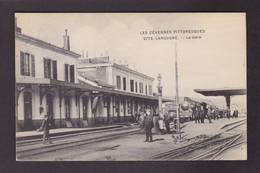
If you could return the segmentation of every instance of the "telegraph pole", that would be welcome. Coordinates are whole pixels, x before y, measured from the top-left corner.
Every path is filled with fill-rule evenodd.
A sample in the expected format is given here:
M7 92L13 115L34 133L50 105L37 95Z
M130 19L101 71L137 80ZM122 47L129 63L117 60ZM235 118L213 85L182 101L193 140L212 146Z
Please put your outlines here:
M159 117L161 118L165 118L163 117L162 106L162 88L161 83L162 77L160 73L157 78L158 80L158 105Z
M179 113L180 115L179 110L179 98L178 83L178 69L177 54L177 44L175 41L175 77L176 93L176 105L177 111L176 109L177 117L177 131L179 134L181 138L180 125L180 117Z

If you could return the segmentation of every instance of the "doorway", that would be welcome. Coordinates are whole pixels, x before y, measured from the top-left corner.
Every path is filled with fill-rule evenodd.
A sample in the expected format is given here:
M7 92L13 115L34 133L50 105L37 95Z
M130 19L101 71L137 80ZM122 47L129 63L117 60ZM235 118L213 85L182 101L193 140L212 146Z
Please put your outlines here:
M107 96L105 102L106 102L107 114L107 121L109 124L110 120L110 107L111 101L110 103L110 98L111 97Z
M67 96L65 98L65 118L66 120L70 120L70 98L71 97Z
M46 110L48 117L49 117L51 126L54 127L54 122L53 107L53 96L51 94L47 94L46 97Z
M116 112L115 110L117 117L117 121L120 122L120 101L118 97L116 97L115 100L115 106Z
M88 97L84 96L83 98L82 96L83 106L83 120L87 120L88 116Z
M24 129L27 130L31 130L33 129L32 118L32 94L29 92L24 92Z

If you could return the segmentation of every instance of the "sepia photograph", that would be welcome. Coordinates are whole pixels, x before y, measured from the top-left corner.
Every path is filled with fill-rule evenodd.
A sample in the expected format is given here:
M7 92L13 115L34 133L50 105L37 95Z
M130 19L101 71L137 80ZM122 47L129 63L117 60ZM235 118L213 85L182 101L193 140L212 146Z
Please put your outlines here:
M15 50L15 144L16 161L156 161L247 160L247 62L246 13L175 13L171 12L149 13L24 13L14 13Z

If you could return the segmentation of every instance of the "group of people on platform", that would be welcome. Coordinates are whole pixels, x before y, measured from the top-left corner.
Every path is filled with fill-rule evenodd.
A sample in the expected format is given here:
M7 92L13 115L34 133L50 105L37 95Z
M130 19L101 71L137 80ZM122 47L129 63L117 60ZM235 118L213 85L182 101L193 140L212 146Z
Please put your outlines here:
M145 111L142 111L139 116L135 116L138 123L139 121L140 127L144 129L146 135L146 139L145 142L151 142L153 141L152 136L152 129L157 122L158 122L158 127L161 134L171 133L170 123L173 122L175 130L177 124L174 118L167 112L165 113L163 118L158 116L155 117L159 117L155 120L153 114L152 114L150 109L145 109ZM238 116L238 111L236 108L231 115L231 110L223 110L221 111L210 106L206 104L196 104L192 109L192 117L196 124L197 123L205 123L205 119L206 119L210 122L208 123L212 123L212 120L214 120L222 118L229 118L227 119L233 118L237 118Z
M158 125L158 130L159 130L161 134L170 133L171 133L170 124L173 120L173 118L167 113L165 113L163 118L159 117L158 115L156 116L153 115L150 109L145 109L145 111L141 111L139 116L135 116L137 117L136 121L140 124L140 128L144 129L146 136L145 142L153 142L152 133L152 128L154 128L154 124ZM158 117L158 119L153 119L156 117Z
M208 105L204 104L196 104L196 105L192 107L192 118L194 119L195 123L204 123L204 119L208 119L209 123L212 123L212 119L216 119L223 118L225 117L229 119L232 117L237 118L238 116L238 110L235 109L231 115L231 110L219 111ZM137 122L139 122L141 128L145 128L144 129L146 135L146 139L145 142L153 142L152 133L152 129L154 126L154 117L152 113L151 109L148 108L143 111L139 114L135 116ZM162 134L169 133L167 134L171 133L170 124L172 122L174 122L174 126L176 129L176 122L172 116L167 112L166 111L163 118L158 116L157 115L158 119L155 121L158 122L158 126L161 133ZM47 114L45 114L41 127L36 131L43 131L43 143L45 144L46 142L51 143L49 132L50 126L50 120Z
M212 120L214 120L222 118L229 118L227 119L233 118L237 118L238 116L238 111L236 108L231 115L231 111L229 109L220 111L220 110L213 108L213 107L206 104L198 104L200 103L196 104L192 107L192 116L195 123L204 123L204 120L207 119L208 119L209 123L212 123Z

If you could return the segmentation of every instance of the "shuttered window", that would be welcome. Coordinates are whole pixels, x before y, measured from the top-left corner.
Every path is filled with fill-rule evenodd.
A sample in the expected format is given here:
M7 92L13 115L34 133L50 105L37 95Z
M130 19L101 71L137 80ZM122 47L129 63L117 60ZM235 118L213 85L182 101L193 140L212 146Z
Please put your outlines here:
M21 75L25 75L24 71L24 67L25 61L24 52L20 52L20 71Z
M121 89L121 77L120 76L116 76L116 79L117 89Z
M142 93L143 93L143 83L139 83L139 92Z
M44 58L44 76L45 78L49 78L50 80L51 76L51 60L46 58Z
M130 91L133 92L134 92L134 80L130 80Z
M75 77L74 76L75 74L74 65L70 65L70 82L75 82Z
M31 73L34 78L35 76L35 59L34 55L31 55Z
M35 60L34 55L32 55L28 53L22 52L21 50L20 55L20 71L21 75L26 76L30 76L30 75L34 77L35 77Z
M44 77L49 79L53 79L57 80L57 61L54 61L50 59L44 58Z
M123 81L123 90L126 90L126 78L124 76Z
M69 65L67 64L65 64L65 81L67 81L68 83L69 79L69 73L68 75L69 69L68 71Z
M42 59L44 60L44 78L48 78L48 70L47 59L46 58Z
M153 86L149 85L149 95L152 95L152 87Z
M30 55L27 53L25 53L24 56L24 75L29 76L30 76Z
M137 94L138 90L138 85L136 81L135 83L135 91Z
M53 73L53 79L57 80L57 61L52 61Z

